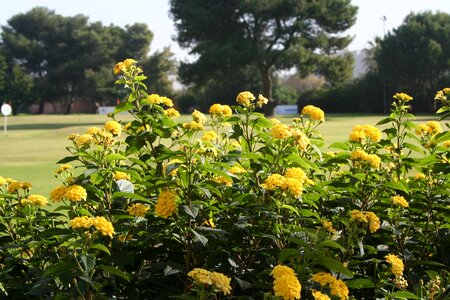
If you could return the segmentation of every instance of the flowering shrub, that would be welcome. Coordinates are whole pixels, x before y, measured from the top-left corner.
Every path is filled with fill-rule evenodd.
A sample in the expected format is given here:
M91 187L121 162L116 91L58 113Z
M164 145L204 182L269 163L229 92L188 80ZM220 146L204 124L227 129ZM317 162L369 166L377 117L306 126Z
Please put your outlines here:
M409 104L413 99L405 94L395 94L390 115L376 125L356 125L346 141L331 145L333 152L322 153L320 149L324 144L317 129L326 117L321 109L308 104L290 125L267 119L255 110L267 103L267 99L245 91L236 96L237 106L215 104L209 109L210 118L198 111L192 112L192 122L176 123L178 114L169 98L147 93L142 72L136 61L129 59L117 64L114 70L120 84L129 92L127 100L117 106L111 120L102 128L91 127L84 133L70 135L69 156L62 159L55 175L62 182L50 193L50 200L57 204L55 210L46 209L47 198L30 194L31 184L0 177L1 242L0 255L0 293L11 298L100 299L166 299L173 296L184 299L220 299L239 297L247 299L443 299L448 296L450 235L449 208L449 132L434 121L415 127ZM435 96L442 105L440 112L447 113L450 89L444 89ZM115 115L127 110L135 119L124 125Z

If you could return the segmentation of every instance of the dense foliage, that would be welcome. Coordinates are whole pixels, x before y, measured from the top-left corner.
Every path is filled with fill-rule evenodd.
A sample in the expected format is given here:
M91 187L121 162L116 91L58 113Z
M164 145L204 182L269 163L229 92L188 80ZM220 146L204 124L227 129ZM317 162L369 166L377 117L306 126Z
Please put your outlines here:
M177 40L180 45L189 49L192 54L198 55L196 62L180 64L180 76L186 83L205 84L212 80L226 82L230 78L229 74L239 73L243 67L252 66L261 85L263 94L270 100L265 107L265 115L272 115L278 99L272 98L272 78L275 70L285 70L296 66L303 75L316 72L325 76L334 82L341 82L350 77L352 56L335 54L350 44L351 38L341 34L353 25L356 20L357 8L351 5L349 0L333 0L324 2L312 1L298 1L224 0L216 1L194 0L171 0L171 11L178 32Z
M254 111L269 101L263 96L256 97L249 92L238 93L236 106L213 104L209 110L209 118L197 110L192 113L193 121L181 124L173 120L179 115L169 98L148 93L142 82L146 78L134 60L128 59L116 65L117 82L128 91L127 101L117 106L113 119L102 128L91 127L84 133L70 135L69 156L61 160L56 175L62 183L51 192L50 199L58 205L52 210L46 208L47 198L31 194L31 184L0 177L0 292L3 297L15 298L94 299L166 299L172 296L182 299L389 299L443 299L448 298L450 229L449 210L449 164L450 134L435 120L414 127L410 110L411 97L402 93L395 94L390 115L378 123L383 129L367 124L356 125L346 141L332 145L333 152L323 152L318 148L324 144L317 129L325 119L324 111L312 105L303 106L302 114L287 126ZM435 95L443 117L448 117L450 89L444 89ZM126 111L135 116L132 122L122 125L115 114Z
M39 104L41 113L45 102L60 103L63 112L69 113L74 100L87 100L91 105L91 112L95 112L96 105L111 105L116 103L116 99L123 96L118 89L113 88L114 78L110 71L116 61L131 57L135 57L143 63L144 67L151 64L153 77L145 83L158 87L159 92L172 95L172 86L167 82L169 73L174 71L175 64L170 50L166 49L153 55L148 55L153 34L144 23L136 23L123 28L113 25L105 26L98 22L90 22L86 16L80 15L65 17L45 8L37 7L25 13L16 15L8 20L8 25L2 27L0 50L0 90L2 102L10 101L16 109L19 105ZM7 78L6 83L2 85L2 76Z

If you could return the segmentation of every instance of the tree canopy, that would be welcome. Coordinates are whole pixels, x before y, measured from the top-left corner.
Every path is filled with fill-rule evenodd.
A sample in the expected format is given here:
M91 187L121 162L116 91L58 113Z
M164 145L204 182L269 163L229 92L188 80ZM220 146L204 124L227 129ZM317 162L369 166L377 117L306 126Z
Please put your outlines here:
M431 111L435 92L450 83L450 15L445 13L437 13L425 12L423 13L412 13L406 17L402 25L387 34L384 39L378 39L375 48L374 58L377 63L380 75L384 77L387 87L388 95L398 91L405 92L415 96L414 107L415 111Z
M89 23L88 17L81 15L66 17L57 14L49 9L41 7L36 7L26 13L15 15L8 21L8 25L2 27L2 42L1 47L10 65L10 75L21 70L32 78L34 87L33 91L34 101L39 102L41 110L45 101L62 103L68 114L74 99L88 99L93 101L111 103L120 95L112 88L114 80L112 69L115 63L126 58L133 58L139 61L150 59L148 52L154 35L148 28L146 24L136 23L123 28L113 25L105 26L98 22ZM164 72L168 69L155 68L156 76L163 77L168 75L157 73ZM7 95L14 101L19 101L17 93L12 92ZM168 63L174 65L174 61L169 54ZM171 92L171 85L165 84L164 88ZM15 70L11 65L16 65Z
M252 65L258 70L258 76L262 85L262 93L270 102L265 113L272 114L277 101L272 98L272 79L274 71L296 67L303 74L314 72L321 73L332 78L343 78L335 74L350 74L342 71L351 66L341 61L348 62L348 55L343 60L336 54L350 43L351 37L340 34L355 23L357 8L351 5L349 0L335 0L319 1L299 0L295 1L285 0L219 0L215 1L201 0L171 0L171 14L178 32L177 40L182 47L190 48L191 54L197 55L198 59L192 63L181 63L180 68L180 76L186 82L203 83L213 77L219 78L231 70L237 73L245 66Z

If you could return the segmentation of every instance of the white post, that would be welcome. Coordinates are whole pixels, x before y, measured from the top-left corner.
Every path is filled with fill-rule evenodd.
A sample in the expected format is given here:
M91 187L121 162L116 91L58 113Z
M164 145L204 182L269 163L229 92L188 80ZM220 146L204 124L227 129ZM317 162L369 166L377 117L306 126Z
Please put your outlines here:
M8 104L4 103L1 107L0 109L2 114L4 115L4 135L6 135L7 131L7 116L11 114L12 110L12 107Z
M6 135L7 131L7 117L5 114L4 119L4 135Z

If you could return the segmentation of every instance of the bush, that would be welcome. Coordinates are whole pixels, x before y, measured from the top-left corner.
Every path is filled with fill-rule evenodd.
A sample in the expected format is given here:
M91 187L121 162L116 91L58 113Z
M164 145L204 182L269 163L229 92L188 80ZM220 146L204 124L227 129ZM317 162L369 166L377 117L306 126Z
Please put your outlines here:
M61 166L56 173L62 184L52 191L50 199L60 205L52 211L45 209L47 198L30 194L30 184L0 177L1 240L0 291L9 298L102 299L165 299L172 297L183 299L297 299L301 297L320 299L419 299L444 299L448 294L449 208L449 132L442 130L438 122L432 121L414 128L409 105L412 98L405 94L395 94L391 115L376 125L389 125L381 132L377 127L365 124L355 126L347 141L331 146L337 151L322 153L319 148L324 144L316 128L325 120L323 110L310 105L303 108L301 116L287 126L254 111L268 100L244 91L237 96L238 106L214 104L209 109L210 119L197 110L192 113L193 121L181 124L173 120L178 116L169 98L146 93L142 71L132 59L116 65L117 82L129 90L128 100L118 105L110 121L102 128L90 128L85 134L71 134L70 155L60 161ZM437 93L437 100L443 103L441 112L447 113L450 88ZM121 124L114 115L127 110L135 117L131 123ZM77 177L70 163L82 171Z

